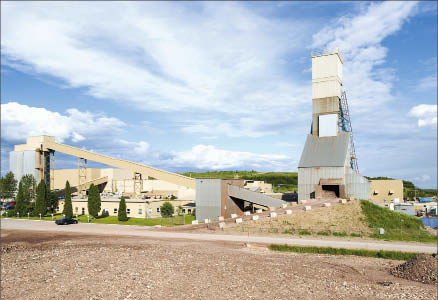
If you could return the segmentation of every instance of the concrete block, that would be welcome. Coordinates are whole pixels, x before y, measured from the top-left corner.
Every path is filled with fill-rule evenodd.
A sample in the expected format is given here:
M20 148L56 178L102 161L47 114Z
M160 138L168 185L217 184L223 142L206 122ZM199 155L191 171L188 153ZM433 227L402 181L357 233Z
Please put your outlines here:
M356 199L353 197L349 197L348 201L354 201Z
M249 211L245 211L244 214L246 216L248 216L252 213Z
M238 215L236 214L231 214L231 218L237 218Z
M346 199L339 199L339 203L344 204L347 202Z
M271 218L276 218L277 217L277 213L275 212L271 212L270 215Z
M220 221L224 221L224 217L223 216L219 216L218 220Z
M301 200L300 199L299 204L303 204L307 203L307 200Z
M287 210L286 209L285 214L289 215L292 214L292 210Z
M238 218L234 221L237 223L242 223L243 222L242 218Z
M225 223L224 222L220 222L219 224L219 228L221 229L225 228Z
M297 204L297 202L291 202L291 206L296 206Z
M331 205L331 203L323 203L323 205L321 206L326 207L330 207Z
M206 224L210 223L210 220L208 219L204 219L204 223Z
M286 208L287 206L287 204L282 204L282 208Z
M274 207L269 207L269 209L271 212L276 210L276 208Z
M306 211L310 211L312 207L310 206L305 206L304 209Z
M259 216L257 215L253 215L251 219L254 220L258 220L259 218Z
M257 208L256 213L262 213L264 211L262 209L258 209Z
M193 219L192 224L199 224L198 220L194 220Z

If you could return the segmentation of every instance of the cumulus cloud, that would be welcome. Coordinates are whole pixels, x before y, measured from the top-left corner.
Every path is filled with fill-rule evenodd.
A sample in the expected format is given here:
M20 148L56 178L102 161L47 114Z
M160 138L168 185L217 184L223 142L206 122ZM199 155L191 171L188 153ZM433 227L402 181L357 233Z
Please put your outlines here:
M374 110L385 102L393 99L391 92L394 77L393 70L384 68L377 69L383 64L387 55L388 49L382 45L382 41L399 30L407 19L416 12L417 3L410 1L402 2L389 1L381 3L373 3L364 7L359 14L352 16L342 16L313 35L312 48L322 48L332 52L338 46L344 56L344 68L343 72L344 82L350 101L351 108L357 111L369 111Z
M2 139L13 141L23 141L27 136L42 135L49 135L56 136L57 140L61 142L69 138L74 142L84 141L88 137L116 131L125 125L125 123L116 118L97 115L90 112L82 112L74 108L66 110L66 114L62 114L48 110L44 108L33 107L13 102L1 104L1 129Z
M436 90L437 88L437 81L438 79L436 75L434 76L428 76L420 79L418 83L417 88L419 90L427 90L431 89Z
M432 178L428 175L425 175L425 174L421 176L415 178L414 180L418 182L426 182L430 180Z
M174 153L170 158L162 162L166 165L174 167L184 167L191 166L192 168L213 170L234 169L239 169L272 170L277 171L290 170L292 165L296 163L285 155L267 154L259 154L248 152L231 151L229 150L219 149L211 145L201 145L193 146L191 150Z
M418 127L432 126L436 126L437 124L437 105L420 104L420 105L415 106L409 111L408 115L414 117L418 118Z

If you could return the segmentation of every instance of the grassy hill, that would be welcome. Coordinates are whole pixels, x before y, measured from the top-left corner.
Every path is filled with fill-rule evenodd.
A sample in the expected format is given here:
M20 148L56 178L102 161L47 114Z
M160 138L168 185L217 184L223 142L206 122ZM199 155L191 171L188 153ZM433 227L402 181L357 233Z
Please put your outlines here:
M246 171L211 171L209 172L191 172L181 173L183 175L195 178L219 178L242 179L249 180L264 181L273 185L274 192L289 192L297 190L298 176L297 172L268 172Z

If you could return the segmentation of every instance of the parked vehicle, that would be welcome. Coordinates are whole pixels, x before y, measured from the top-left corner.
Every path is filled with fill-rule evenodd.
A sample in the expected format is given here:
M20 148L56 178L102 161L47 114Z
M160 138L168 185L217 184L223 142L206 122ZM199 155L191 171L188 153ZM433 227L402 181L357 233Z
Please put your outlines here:
M4 209L7 210L11 210L15 208L15 205L6 205Z
M78 224L78 221L73 219L67 218L62 218L60 219L55 221L55 224L60 225L61 225Z

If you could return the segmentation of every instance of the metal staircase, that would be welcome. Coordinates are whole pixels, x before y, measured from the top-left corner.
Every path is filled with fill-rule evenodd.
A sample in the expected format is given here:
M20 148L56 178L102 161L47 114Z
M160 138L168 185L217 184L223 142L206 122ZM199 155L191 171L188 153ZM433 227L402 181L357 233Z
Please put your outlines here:
M353 132L351 124L349 111L347 99L345 90L343 91L339 100L340 104L339 121L340 119L340 127L343 131L352 133L351 134L350 143L350 149L351 159L350 161L351 167L354 171L359 172L357 160L354 143Z

